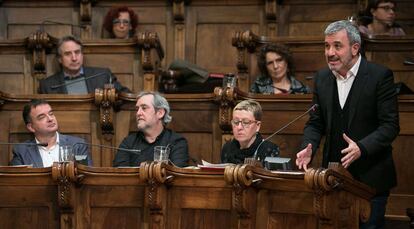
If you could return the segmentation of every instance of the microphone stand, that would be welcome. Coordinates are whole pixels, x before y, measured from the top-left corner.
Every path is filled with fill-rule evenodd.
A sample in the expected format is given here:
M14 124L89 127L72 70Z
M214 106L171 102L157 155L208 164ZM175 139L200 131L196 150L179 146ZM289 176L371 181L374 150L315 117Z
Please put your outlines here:
M105 75L107 73L105 72L100 72L98 73L97 73L93 75L87 77L81 78L83 77L79 77L79 79L74 79L74 80L70 82L66 82L62 84L54 85L50 86L50 88L55 89L60 88L60 87L69 85L80 82L81 81L91 79L101 75ZM112 82L112 78L110 75L110 82Z
M25 145L34 146L38 146L47 147L48 145L48 143L6 143L0 142L0 145Z
M319 105L318 104L314 104L307 110L302 114L298 116L294 119L288 123L286 124L266 138L262 140L256 149L254 153L252 158L245 158L244 164L250 164L252 165L262 167L262 165L258 159L257 157L258 151L260 147L264 142L269 140L270 139L275 135L279 133L285 129L293 123L300 119L306 115L310 112L315 110Z
M118 150L130 152L136 154L138 154L142 151L139 149L131 149L123 148L108 146L97 144L92 144L84 142L78 142L74 144L73 143L73 147L74 149L76 145L85 145L98 147L110 149L114 150Z

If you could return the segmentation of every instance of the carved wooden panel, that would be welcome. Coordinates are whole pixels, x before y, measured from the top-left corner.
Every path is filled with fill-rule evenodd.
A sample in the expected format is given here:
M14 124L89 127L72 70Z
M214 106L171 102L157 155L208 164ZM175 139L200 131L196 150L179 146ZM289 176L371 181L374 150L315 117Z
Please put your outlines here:
M212 72L235 72L234 64L234 60L236 56L236 51L229 46L233 33L239 29L249 29L258 32L260 32L264 25L263 16L264 7L259 5L247 6L232 4L222 6L207 6L201 5L193 6L189 11L186 19L188 22L186 33L186 53L185 58L190 61Z
M59 228L58 206L57 195L57 187L52 180L51 172L51 168L42 169L38 169L32 173L28 180L17 174L10 174L11 171L5 172L1 172L0 197L0 201L1 205L0 210L0 224L1 228L9 229L18 228ZM28 169L23 168L19 168L20 173L28 172Z
M335 1L334 6L332 1L304 1L293 0L289 1L284 1L282 10L287 11L287 19L285 24L279 24L279 36L315 36L322 35L326 25L337 20L347 19L347 17L355 14L356 10L355 1L347 0Z

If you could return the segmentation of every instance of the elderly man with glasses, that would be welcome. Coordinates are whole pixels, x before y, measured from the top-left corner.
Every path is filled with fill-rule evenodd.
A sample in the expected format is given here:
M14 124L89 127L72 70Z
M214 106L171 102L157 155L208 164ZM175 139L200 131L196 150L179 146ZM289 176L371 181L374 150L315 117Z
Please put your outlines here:
M279 147L271 142L267 141L263 142L263 138L259 132L261 125L262 109L259 103L253 100L244 100L237 104L233 110L232 119L231 121L233 134L234 138L230 141L224 144L221 153L221 159L222 163L231 163L238 164L243 163L245 158L253 157L256 151L256 155L259 160L263 161L266 156L277 156L279 153Z

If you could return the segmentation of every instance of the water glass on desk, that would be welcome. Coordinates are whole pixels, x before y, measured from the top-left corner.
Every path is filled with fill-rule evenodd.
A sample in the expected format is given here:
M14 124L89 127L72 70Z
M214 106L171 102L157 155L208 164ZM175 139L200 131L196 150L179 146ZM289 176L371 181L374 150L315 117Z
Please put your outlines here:
M63 146L59 146L59 162L63 162L74 161L74 155L72 146L68 145L61 145Z
M155 146L154 151L154 161L160 162L164 162L168 163L169 156L170 150L171 149L167 146Z

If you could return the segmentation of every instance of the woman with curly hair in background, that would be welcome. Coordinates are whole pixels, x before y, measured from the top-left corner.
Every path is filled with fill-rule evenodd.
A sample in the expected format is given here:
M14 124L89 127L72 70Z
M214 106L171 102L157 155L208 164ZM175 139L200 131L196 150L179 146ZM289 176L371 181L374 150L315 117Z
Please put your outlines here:
M111 38L123 39L127 39L131 37L135 34L136 28L138 24L138 16L133 10L126 6L117 6L111 8L108 12L105 17L103 26L105 30L109 32Z

